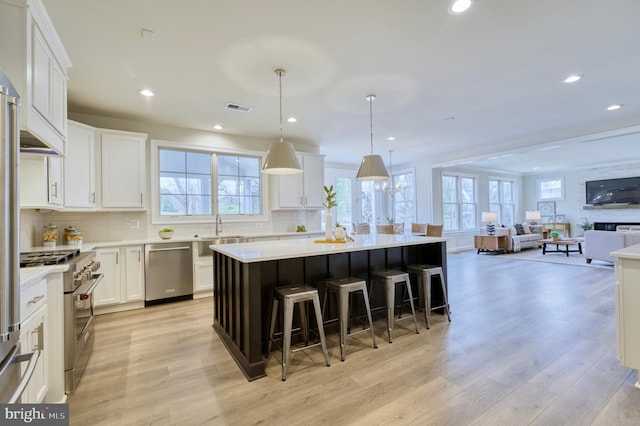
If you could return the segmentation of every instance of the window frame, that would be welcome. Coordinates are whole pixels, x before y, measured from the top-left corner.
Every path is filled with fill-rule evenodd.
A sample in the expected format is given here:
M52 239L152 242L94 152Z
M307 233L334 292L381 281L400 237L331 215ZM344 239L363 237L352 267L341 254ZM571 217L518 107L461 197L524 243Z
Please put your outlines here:
M507 225L512 225L515 223L516 211L515 198L516 185L514 179L495 177L489 177L488 180L487 190L489 211L497 211L492 208L497 205L491 202L491 182L498 182L499 199L499 203L497 204L499 217L499 223ZM504 184L508 182L511 186L511 203L504 203ZM507 223L505 216L505 209L510 206L513 223Z
M458 213L457 218L457 228L444 230L442 231L447 233L464 232L475 232L478 228L478 184L479 176L474 174L451 172L441 173L440 180L441 202L441 215L443 224L446 222L444 208L445 204L456 204ZM455 189L456 193L456 202L454 203L445 202L443 179L446 177L452 177L456 179ZM462 194L461 181L463 178L472 179L474 185L473 203L462 203ZM463 212L462 205L473 205L474 213L472 216L474 223L473 227L464 228L463 223Z
M538 178L536 180L536 197L537 201L561 201L565 199L565 184L563 176L552 176L554 177ZM549 182L552 181L560 181L561 188L560 189L560 193L561 193L559 197L543 197L541 187L544 182Z
M398 182L397 178L402 175L411 175L412 183L412 190L408 191L407 189L400 191L410 195L410 200L408 201L397 202L396 199L397 194L391 197L391 210L395 221L398 216L396 206L402 203L411 203L412 205L411 213L405 218L404 222L405 228L410 227L412 222L415 222L416 214L416 179L415 168L406 168L399 170L393 170L393 183ZM395 223L401 223L397 221L397 219Z
M150 156L151 221L152 225L159 224L186 224L215 223L218 206L218 178L217 155L226 155L259 158L261 168L265 159L266 153L249 150L234 150L161 140L151 139ZM164 216L160 214L159 198L159 181L160 177L159 162L159 153L160 149L208 153L212 154L212 199L213 203L211 215L188 216L184 215ZM260 214L252 215L223 215L223 221L228 222L246 222L269 221L268 184L268 177L260 173Z

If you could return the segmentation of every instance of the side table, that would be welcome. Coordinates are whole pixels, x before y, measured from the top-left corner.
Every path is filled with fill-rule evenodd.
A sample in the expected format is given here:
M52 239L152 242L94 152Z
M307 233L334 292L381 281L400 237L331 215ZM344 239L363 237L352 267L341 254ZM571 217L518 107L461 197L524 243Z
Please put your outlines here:
M502 252L506 252L507 250L508 235L474 235L474 246L477 250L477 255L482 251Z

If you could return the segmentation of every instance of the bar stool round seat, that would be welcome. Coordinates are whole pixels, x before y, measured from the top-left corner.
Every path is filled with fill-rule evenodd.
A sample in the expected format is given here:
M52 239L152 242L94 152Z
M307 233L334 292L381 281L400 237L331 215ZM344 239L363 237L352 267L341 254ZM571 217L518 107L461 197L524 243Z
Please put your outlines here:
M385 286L387 317L388 342L392 344L393 334L395 299L395 285L404 283L409 297L408 301L411 307L412 317L402 317L395 320L401 320L413 318L416 334L419 334L415 312L409 274L403 271L386 269L376 270L371 272L372 281L372 285L377 281L382 282ZM404 300L400 302L405 303Z
M449 307L446 289L446 283L442 267L426 264L415 264L407 266L407 271L411 274L416 275L418 280L419 296L420 303L424 303L425 320L427 329L431 328L430 327L431 311L441 308L444 308L449 322L451 322L450 312ZM432 285L432 277L437 275L439 275L444 304L437 306L432 306L432 299L431 295Z
M268 355L271 351L271 346L275 336L275 329L276 319L278 315L280 301L283 305L283 314L284 318L283 322L282 369L282 380L285 381L291 353L291 338L293 323L293 313L296 304L299 304L300 321L304 339L305 346L296 350L304 349L319 345L321 345L327 367L330 366L329 356L327 351L319 300L318 292L316 288L306 285L283 286L275 289L271 314L270 335L268 345ZM306 302L312 302L314 309L320 342L309 346L309 329L307 321L306 306Z
M366 281L359 278L351 277L337 279L337 278L326 280L322 307L323 319L327 302L328 292L332 291L338 294L338 299L340 334L340 340L341 360L344 361L346 357L346 337L365 331L370 331L373 342L373 347L377 349L377 344L374 332ZM348 323L350 318L349 295L354 292L361 292L366 310L369 327L356 332L348 333Z

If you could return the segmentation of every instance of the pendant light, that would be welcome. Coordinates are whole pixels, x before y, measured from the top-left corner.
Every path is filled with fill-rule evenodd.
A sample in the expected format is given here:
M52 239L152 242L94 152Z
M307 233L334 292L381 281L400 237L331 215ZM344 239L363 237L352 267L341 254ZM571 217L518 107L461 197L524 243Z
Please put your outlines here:
M370 110L370 134L371 154L364 156L356 177L356 180L363 181L379 181L388 179L389 175L384 165L384 163L380 155L373 154L373 137L372 102L377 97L373 94L369 94L366 98L369 102Z
M301 167L292 144L284 141L283 138L282 101L282 77L286 75L286 71L282 69L277 69L273 72L279 77L280 119L280 141L272 144L268 152L263 166L261 171L266 174L281 175L288 175L302 173L303 171Z

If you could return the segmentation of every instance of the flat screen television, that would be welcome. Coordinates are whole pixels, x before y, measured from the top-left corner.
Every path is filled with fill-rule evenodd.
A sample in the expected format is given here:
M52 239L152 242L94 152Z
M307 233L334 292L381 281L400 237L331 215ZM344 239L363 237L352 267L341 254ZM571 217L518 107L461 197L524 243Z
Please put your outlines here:
M593 205L618 204L625 203L625 204L640 203L640 177L623 178L591 181L586 181L586 204Z

